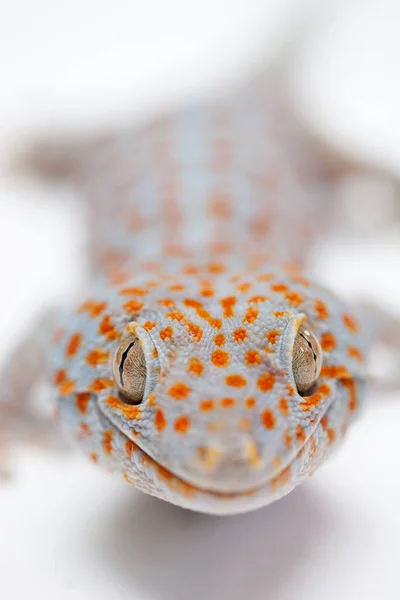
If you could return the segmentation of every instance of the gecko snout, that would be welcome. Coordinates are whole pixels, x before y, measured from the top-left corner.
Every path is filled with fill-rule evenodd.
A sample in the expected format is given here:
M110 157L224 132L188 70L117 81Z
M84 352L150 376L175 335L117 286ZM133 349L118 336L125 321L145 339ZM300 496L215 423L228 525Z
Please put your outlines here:
M182 467L182 476L196 486L217 493L243 493L259 485L261 475L264 470L264 461L260 455L257 443L248 436L243 436L227 446L217 442L197 447L194 463Z

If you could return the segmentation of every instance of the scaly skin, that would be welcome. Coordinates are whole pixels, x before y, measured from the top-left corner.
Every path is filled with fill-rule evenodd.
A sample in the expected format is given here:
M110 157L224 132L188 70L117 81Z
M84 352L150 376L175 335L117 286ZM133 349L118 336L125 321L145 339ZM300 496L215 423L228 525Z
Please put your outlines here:
M59 423L95 462L120 473L138 489L187 508L210 513L229 514L253 510L281 497L310 475L341 442L363 402L367 377L364 361L366 342L361 325L349 312L349 308L302 273L309 249L320 236L327 235L334 208L330 173L308 137L289 115L284 115L270 91L255 86L211 106L192 107L150 123L138 131L121 133L78 150L70 175L85 189L92 214L91 249L93 288L90 296L65 320L52 338L51 376L57 395ZM146 358L147 376L144 399L137 407L126 404L120 395L112 373L112 359L123 337L134 335L139 339ZM292 352L296 332L305 321L323 346L324 360L321 376L310 396L298 394L292 370Z

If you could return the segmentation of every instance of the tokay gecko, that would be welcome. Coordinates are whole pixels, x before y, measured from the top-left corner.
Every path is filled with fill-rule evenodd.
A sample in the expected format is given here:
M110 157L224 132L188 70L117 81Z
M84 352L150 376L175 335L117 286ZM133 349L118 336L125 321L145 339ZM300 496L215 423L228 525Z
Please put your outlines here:
M45 436L46 424L37 416L31 395L40 380L49 382L55 402L55 421L94 463L120 474L135 488L189 509L218 515L251 511L281 498L313 473L344 439L363 404L368 382L366 359L376 341L392 343L393 323L383 314L363 312L341 301L306 274L310 250L327 235L340 217L336 189L344 173L356 167L318 144L283 103L273 84L261 79L217 99L162 115L137 128L129 127L97 139L45 146L29 159L42 174L71 182L85 199L90 216L89 244L91 287L76 308L42 318L4 367L0 385L0 430L4 447L18 437Z

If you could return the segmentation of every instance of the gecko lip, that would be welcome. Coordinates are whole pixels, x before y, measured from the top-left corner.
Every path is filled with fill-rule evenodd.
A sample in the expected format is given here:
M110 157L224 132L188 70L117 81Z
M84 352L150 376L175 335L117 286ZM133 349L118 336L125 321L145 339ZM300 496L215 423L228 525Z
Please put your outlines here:
M243 443L239 443L232 447L219 451L213 448L208 449L204 447L205 459L201 462L187 463L178 465L176 469L172 468L182 480L189 481L198 488L218 493L238 494L247 492L257 487L261 487L267 478L267 466L262 459L258 457L251 462L248 452L248 448L254 448L255 444L243 439Z
M140 451L153 469L157 476L161 475L163 479L172 479L192 489L196 492L209 495L216 498L239 498L249 496L266 488L270 483L272 479L278 477L291 464L292 460L286 464L282 464L281 469L275 471L270 477L252 485L244 486L240 489L233 490L214 489L208 486L207 483L201 484L195 482L189 477L184 477L173 470L164 466L152 457L137 444L125 435L126 439L133 443L136 449Z

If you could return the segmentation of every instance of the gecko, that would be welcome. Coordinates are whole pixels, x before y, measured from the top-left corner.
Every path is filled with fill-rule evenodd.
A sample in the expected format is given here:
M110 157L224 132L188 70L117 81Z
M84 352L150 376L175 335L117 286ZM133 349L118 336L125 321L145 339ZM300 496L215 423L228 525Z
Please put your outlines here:
M0 386L0 430L6 441L17 422L33 423L34 411L28 397L39 378L47 381L55 401L55 422L94 463L119 475L137 489L187 509L213 514L227 515L259 509L287 494L316 471L341 443L363 406L369 379L366 358L377 340L386 338L393 329L365 317L306 274L310 251L329 234L339 217L335 190L348 164L320 147L287 107L273 85L262 79L203 103L193 104L158 116L139 126L127 127L92 140L41 148L36 167L53 179L68 180L85 202L89 213L90 287L76 307L41 321L21 343L4 368Z

